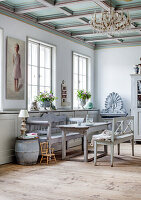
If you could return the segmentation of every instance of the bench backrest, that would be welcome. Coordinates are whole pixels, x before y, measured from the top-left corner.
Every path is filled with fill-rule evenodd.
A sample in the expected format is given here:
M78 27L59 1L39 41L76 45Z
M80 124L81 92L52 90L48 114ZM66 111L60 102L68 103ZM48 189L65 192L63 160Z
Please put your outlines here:
M51 138L51 134L54 134L60 132L60 129L55 126L60 125L66 124L66 119L67 119L65 115L63 115L57 116L57 115L50 113L52 114L48 114L44 113L42 117L29 117L27 120L27 124L29 127L29 131L32 132L30 131L38 132L38 134L42 135L46 135L47 133L47 137L48 139ZM49 123L51 127L51 131L49 133L48 130L48 124L45 124L48 123ZM46 122L46 123L40 123L42 122Z

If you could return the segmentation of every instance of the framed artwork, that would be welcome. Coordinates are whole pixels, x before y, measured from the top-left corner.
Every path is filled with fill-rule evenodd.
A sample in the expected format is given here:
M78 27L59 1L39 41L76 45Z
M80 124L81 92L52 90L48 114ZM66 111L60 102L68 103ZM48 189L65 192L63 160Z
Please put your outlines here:
M6 98L8 99L19 100L23 100L24 98L24 91L25 85L24 87L25 79L25 42L14 38L8 37L7 38L7 61L6 80Z

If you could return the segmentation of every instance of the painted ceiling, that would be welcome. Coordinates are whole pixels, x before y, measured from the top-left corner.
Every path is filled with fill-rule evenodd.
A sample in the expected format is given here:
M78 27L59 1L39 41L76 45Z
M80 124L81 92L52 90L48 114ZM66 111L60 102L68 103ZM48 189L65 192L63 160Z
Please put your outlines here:
M0 0L0 10L4 10L10 13L12 13L16 16L24 19L25 18L35 23L44 27L47 27L70 38L74 38L87 44L92 46L111 45L121 44L141 43L141 0L111 0L113 1L107 0L55 0L57 1L51 0ZM118 34L113 34L109 36L108 34L103 35L99 33L94 33L89 24L89 20L90 20L94 12L97 12L99 17L101 12L101 11L110 9L108 8L113 7L117 10L125 9L125 11L129 11L130 16L132 20L131 30L127 32Z

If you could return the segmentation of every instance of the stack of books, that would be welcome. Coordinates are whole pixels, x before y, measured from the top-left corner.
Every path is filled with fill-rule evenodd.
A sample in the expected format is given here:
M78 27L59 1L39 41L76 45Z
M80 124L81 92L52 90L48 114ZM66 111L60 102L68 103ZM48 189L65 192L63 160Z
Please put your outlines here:
M28 139L33 138L38 138L38 134L36 133L26 133L26 136L24 136Z

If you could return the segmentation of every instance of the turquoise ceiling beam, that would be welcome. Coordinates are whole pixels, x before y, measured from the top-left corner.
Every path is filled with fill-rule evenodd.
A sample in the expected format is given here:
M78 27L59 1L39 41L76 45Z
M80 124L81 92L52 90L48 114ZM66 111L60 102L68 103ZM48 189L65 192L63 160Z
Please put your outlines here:
M94 36L94 35L93 31L87 31L83 32L84 33L80 32L72 33L72 37L76 37L85 36ZM137 28L132 28L128 30L130 31L137 31L141 30L141 27L135 27ZM98 34L97 32L96 35L100 35L101 37L101 33Z
M33 6L35 7L31 6L27 6L27 7L23 9L24 8L15 8L15 13L18 14L30 13L31 12L40 11L46 9L46 7L44 6Z
M57 8L64 8L66 6L73 5L77 4L76 5L80 4L85 1L86 2L92 2L92 0L74 0L70 2L65 1L61 2L56 2L54 6L55 10ZM28 13L28 11L29 13L28 8L31 9L31 7L27 6L24 6L26 7L16 9L16 13L20 14L21 12L21 14L24 13ZM49 3L48 6L43 5L37 8L45 9L43 8L45 8L47 9L45 10L50 9ZM33 7L32 6L32 11L30 12L37 11L36 5L35 7Z
M77 24L75 25L61 26L57 26L56 29L59 30L70 30L71 29L72 30L78 28L78 29L84 27L88 26L88 27L91 25L87 24L81 24L79 25Z
M54 7L55 3L54 0L36 0L36 1L41 3L43 5L49 7Z
M21 17L28 19L37 24L37 26L41 26L49 28L60 33L78 40L88 41L87 40L89 36L93 39L95 39L94 37L96 34L99 40L101 38L100 34L94 33L90 28L89 21L94 12L95 12L99 15L103 9L107 11L110 11L110 6L115 8L119 12L123 7L126 12L128 9L132 17L132 26L131 30L135 32L134 37L136 32L141 33L141 27L138 27L141 20L139 12L141 11L141 2L133 0L133 3L121 3L119 0L119 3L111 4L109 0L63 0L59 1L53 0L37 0L34 4L24 0L0 0L0 7L3 9L10 10L10 12L13 12ZM122 43L122 38L117 39L116 37L115 42ZM107 38L113 39L112 38L114 35L107 34ZM17 4L13 3L17 1ZM136 14L138 10L138 16ZM113 40L108 40L109 42ZM92 46L92 41L91 44Z
M102 8L107 11L110 11L110 6L107 2L100 0L92 0L92 1Z
M82 13L84 14L77 13L79 14L75 14L71 16L64 16L56 17L52 18L54 17L50 18L52 17L49 18L39 19L38 22L41 23L55 22L60 21L66 19L78 19L83 17L87 17L91 16L94 12L95 11L90 11L88 12L84 13L86 14ZM99 12L97 11L97 13L101 13Z
M85 12L85 14L83 13L84 14L79 13L69 16L52 17L48 18L50 17L47 17L43 19L39 19L39 21L37 22L41 23L45 23L59 21L66 19L77 19L83 17L87 17L91 16L94 12L94 10L92 11ZM141 5L137 7L128 8L130 7L125 7L124 11L130 10L129 11L137 10L141 10ZM99 10L95 10L95 11L97 14L102 12ZM115 10L119 11L118 10L120 11L122 9L120 8Z
M35 22L28 19L23 16L20 16L14 13L13 11L9 10L4 10L0 5L0 14L7 15L5 16L11 17L18 20L28 24L34 26L38 28L46 31L59 36L65 38L74 42L80 44L89 48L94 49L94 46L96 45L85 43L84 40L80 39L76 39L71 37L65 33L64 34L55 30L48 26L46 26L39 24L35 23Z
M55 6L55 1L53 0L37 0L37 2L40 2L43 6L51 8L54 8ZM56 9L61 9L62 13L63 13L68 16L72 15L72 13L69 9L65 8L67 9L59 7Z
M94 42L102 42L115 40L119 40L130 39L134 39L141 38L141 35L132 35L134 36L129 36L115 37L108 38L96 39L86 39L85 41L89 43Z

